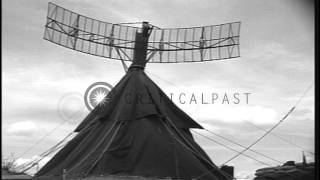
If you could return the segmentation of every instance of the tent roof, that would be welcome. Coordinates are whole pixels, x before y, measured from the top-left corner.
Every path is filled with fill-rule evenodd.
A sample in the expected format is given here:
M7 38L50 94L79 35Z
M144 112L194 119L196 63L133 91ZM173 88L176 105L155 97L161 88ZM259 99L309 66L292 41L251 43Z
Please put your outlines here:
M207 155L193 139L192 135L188 128L203 128L175 105L171 101L155 83L140 69L130 69L127 73L108 95L109 101L107 104L97 106L84 120L75 130L78 134L60 151L36 174L35 179L62 179L62 171L66 170L67 177L74 178L96 176L102 176L106 177L111 175L152 177L161 178L170 177L180 179L189 179L199 177L212 180L217 179L227 179L225 174L213 163Z
M91 123L97 120L102 119L107 119L116 116L118 120L122 121L137 119L150 115L156 114L161 115L156 108L161 108L168 113L168 115L174 119L177 126L181 128L198 128L203 129L201 125L196 122L189 116L175 105L170 99L143 71L134 69L129 71L112 90L107 97L109 102L103 105L98 105L82 122L75 130L75 132L78 132L86 126ZM157 107L156 103L161 106L162 107ZM155 104L152 100L156 101Z

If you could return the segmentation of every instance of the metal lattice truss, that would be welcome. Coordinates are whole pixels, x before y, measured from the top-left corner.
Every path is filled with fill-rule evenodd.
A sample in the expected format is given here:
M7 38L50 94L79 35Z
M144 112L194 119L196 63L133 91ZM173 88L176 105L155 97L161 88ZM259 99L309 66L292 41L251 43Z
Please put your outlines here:
M45 27L44 39L62 46L92 55L108 58L128 61L132 61L135 41L135 35L137 31L141 31L141 28L130 26L104 22L97 20L75 13L49 2L47 20ZM149 37L148 50L148 55L147 60L152 63L169 63L196 62L226 59L239 57L239 40L240 22L234 22L225 24L199 27L185 28L175 28L159 29L153 28Z

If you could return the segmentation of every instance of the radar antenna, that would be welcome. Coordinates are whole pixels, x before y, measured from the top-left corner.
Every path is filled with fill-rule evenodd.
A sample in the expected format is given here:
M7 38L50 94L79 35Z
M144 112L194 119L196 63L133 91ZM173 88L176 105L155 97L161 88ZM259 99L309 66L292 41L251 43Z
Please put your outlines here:
M76 13L49 2L48 8L47 21L45 27L44 39L57 44L74 50L93 55L111 59L121 60L125 68L126 67L124 61L129 61L134 62L136 58L149 63L173 63L200 62L236 58L240 56L239 45L239 40L240 22L225 23L225 24L185 28L159 28L146 22L142 22L142 27L129 26L132 23L120 23L116 24L105 22L87 17ZM142 65L137 62L132 65Z

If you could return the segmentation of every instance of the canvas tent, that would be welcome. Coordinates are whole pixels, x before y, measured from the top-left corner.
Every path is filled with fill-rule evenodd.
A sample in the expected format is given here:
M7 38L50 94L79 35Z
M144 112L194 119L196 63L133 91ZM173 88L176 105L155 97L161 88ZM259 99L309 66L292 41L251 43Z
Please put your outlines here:
M190 179L201 176L201 179L227 179L225 174L218 169L206 154L194 140L189 130L191 128L203 128L176 106L164 93L145 73L142 68L132 66L121 80L112 90L108 95L108 103L98 105L82 122L75 130L78 134L59 152L35 175L35 179L62 179L62 173L65 168L67 176L71 178L93 176L106 176L112 174L141 176L148 177L167 177L183 179Z

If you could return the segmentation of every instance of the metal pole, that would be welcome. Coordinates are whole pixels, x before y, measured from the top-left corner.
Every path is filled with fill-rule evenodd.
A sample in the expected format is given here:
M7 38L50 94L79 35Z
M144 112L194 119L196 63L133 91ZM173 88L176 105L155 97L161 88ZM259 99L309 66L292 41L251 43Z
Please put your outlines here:
M67 173L65 168L64 170L63 168L62 176L62 180L66 180Z

